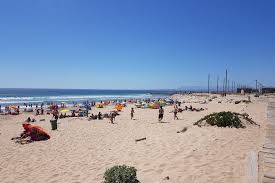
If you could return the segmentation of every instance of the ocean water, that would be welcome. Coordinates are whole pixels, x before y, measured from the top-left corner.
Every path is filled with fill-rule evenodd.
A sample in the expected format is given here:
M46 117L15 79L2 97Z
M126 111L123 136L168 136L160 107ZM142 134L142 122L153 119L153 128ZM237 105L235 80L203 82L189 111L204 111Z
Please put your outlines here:
M159 98L165 98L176 91L166 90L99 90L77 89L0 89L0 105L4 106L13 105L22 105L25 103L30 103L34 104L38 103L45 103L45 104L53 102L58 103L64 102L69 103L77 102L77 103L85 101L100 101L111 100L134 99Z

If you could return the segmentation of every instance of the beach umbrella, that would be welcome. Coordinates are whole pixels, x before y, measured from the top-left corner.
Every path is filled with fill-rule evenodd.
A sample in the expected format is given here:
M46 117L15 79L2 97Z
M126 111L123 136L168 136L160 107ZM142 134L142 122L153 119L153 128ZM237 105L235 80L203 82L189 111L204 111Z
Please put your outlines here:
M68 109L64 109L59 112L64 113L66 113L70 111Z
M115 107L116 110L121 111L123 107L121 104L117 104Z

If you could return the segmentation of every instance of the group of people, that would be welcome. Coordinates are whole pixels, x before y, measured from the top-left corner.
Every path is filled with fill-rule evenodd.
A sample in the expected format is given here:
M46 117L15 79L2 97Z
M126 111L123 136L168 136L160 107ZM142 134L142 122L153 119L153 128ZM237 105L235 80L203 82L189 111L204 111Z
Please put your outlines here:
M160 106L158 119L160 123L163 119L164 115L164 110L162 106ZM174 116L174 120L178 120L179 119L177 115L179 111L179 109L177 105L174 105L174 109L173 112Z
M41 127L32 125L31 126L30 122L35 122L35 119L31 119L30 116L25 122L23 125L24 131L20 136L12 139L13 140L22 144L27 143L34 141L48 140L50 137ZM97 115L92 114L89 118L89 120L103 120L104 118L108 118L113 125L117 115L119 115L118 111L112 111L109 113L102 114L100 111ZM174 120L179 120L178 115L177 117L178 112L187 111L202 111L205 109L201 108L199 109L192 107L190 104L190 107L185 106L185 109L183 109L179 108L178 104L176 103L172 112L174 115ZM59 116L58 106L56 106L52 108L52 110L53 118L57 119L61 118L70 117L76 117L75 111L72 111L72 115L68 116L65 112L65 115L61 114ZM158 113L158 121L160 122L163 120L164 116L164 110L162 106L160 106ZM130 116L131 120L134 120L134 116L135 112L134 108L131 108L130 112ZM44 114L43 107L41 110L37 109L36 112L37 115L42 114ZM88 110L87 112L87 117L88 115Z
M42 109L44 105L44 103L42 103L39 105L40 104L36 104L28 103L29 104L26 103L22 104L26 107L24 108L33 108L31 107L35 106L35 109L41 108ZM19 107L19 106L18 105L18 107Z
M160 123L163 119L164 115L164 110L162 106L160 106L159 111L158 120ZM178 120L179 118L177 116L178 111L178 107L179 106L175 105L174 109L173 113L174 111L174 117L175 121L176 119ZM132 121L134 118L135 111L134 108L131 108L131 110L130 115Z
M7 114L18 115L20 112L20 106L11 106L11 107L9 106L5 106L3 111L2 112L2 107L0 104L0 113L6 112L4 113Z
M183 112L184 110L184 109L179 108L177 104L175 105L174 106L174 110L172 111L174 114L174 120L178 120L179 119L177 115L179 111L180 112ZM196 112L204 111L204 109L202 108L195 108L190 105L190 107L185 106L185 110L186 111L198 111ZM164 114L164 112L163 107L160 107L159 112L159 122L162 121Z
M119 116L118 112L114 111L112 111L112 112L104 114L104 116L100 111L97 115L91 114L91 117L90 115L89 120L98 120L96 119L100 120L104 120L102 119L106 118L110 119L110 121L113 125L115 120L115 119L118 114Z
M44 109L42 108L40 109L36 109L36 115L44 115Z

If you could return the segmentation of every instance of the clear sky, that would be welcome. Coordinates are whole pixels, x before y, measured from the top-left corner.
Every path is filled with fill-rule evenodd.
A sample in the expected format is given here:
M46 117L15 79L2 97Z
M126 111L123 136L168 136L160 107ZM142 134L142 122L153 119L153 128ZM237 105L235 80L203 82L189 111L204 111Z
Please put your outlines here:
M275 0L130 0L0 0L0 87L63 88L140 89L171 89L183 86L207 86L207 74L211 73L213 86L218 75L223 79L225 69L229 69L229 78L243 84L249 84L254 86L254 80L257 79L267 85L275 85Z

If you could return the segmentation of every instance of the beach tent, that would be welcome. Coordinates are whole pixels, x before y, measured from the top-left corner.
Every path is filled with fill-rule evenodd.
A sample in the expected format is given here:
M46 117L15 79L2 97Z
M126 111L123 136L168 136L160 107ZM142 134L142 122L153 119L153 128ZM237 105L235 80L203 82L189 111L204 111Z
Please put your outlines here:
M96 106L98 108L103 108L103 104L101 103L97 103Z

